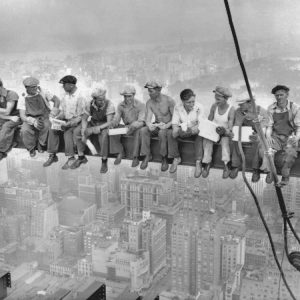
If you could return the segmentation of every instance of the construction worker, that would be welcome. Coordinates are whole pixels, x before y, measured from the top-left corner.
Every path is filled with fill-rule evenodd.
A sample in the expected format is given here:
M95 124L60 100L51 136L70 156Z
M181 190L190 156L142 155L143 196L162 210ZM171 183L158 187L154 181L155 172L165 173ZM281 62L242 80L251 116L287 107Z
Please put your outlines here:
M76 85L77 83L77 78L71 75L67 75L60 79L59 83L63 85L64 94L62 95L59 115L55 118L60 120L64 120L66 122L61 127L63 131L63 134L65 146L65 154L68 158L66 162L62 167L63 171L70 168L73 169L78 168L82 163L87 163L87 159L84 154L78 151L78 159L75 159L75 145L74 141L76 136L75 133L75 129L80 127L80 125L86 101L85 97L83 95ZM59 149L59 144L60 140L59 131L51 129L49 130L48 147L49 159L43 164L45 168L49 166L53 163L58 161L57 153Z
M26 77L23 81L27 94L18 101L18 108L20 112L20 116L23 122L22 129L21 128L22 139L26 149L29 151L31 157L36 156L36 147L39 152L44 152L47 143L48 133L50 126L49 116L55 116L58 114L60 101L58 97L43 89L39 85L39 80L33 77ZM53 108L49 105L51 100L54 104Z
M230 170L228 163L230 162L230 138L232 135L232 130L234 119L234 107L228 104L228 100L232 95L228 88L217 86L214 91L215 97L215 102L212 106L209 113L208 120L212 121L218 125L216 130L220 137L220 141L222 149L222 160L224 164L223 175L223 179L229 178ZM213 149L213 141L204 138L203 144L204 148L204 154L202 163L205 164L202 174L202 177L206 178L209 174L212 159Z
M17 104L19 97L17 93L11 90L6 89L3 85L2 79L0 79L0 161L7 156L7 152L12 148L13 144L14 135L16 128L22 123L19 116L19 112L17 109Z
M107 162L109 151L109 142L108 129L113 119L115 113L115 109L113 103L106 98L106 90L102 88L96 88L91 92L92 101L87 104L83 114L82 123L81 127L76 130L76 142L78 150L78 153L83 153L85 149L86 144L85 143L88 137L92 135L97 135L100 147L100 155L102 158L102 162L101 166L100 173L106 173L108 170Z
M184 89L180 94L181 103L176 105L175 106L172 119L172 132L167 134L172 134L173 139L169 139L169 157L174 158L173 163L170 168L170 173L174 173L177 169L177 165L181 163L181 159L178 147L178 138L184 139L188 138L194 140L195 156L196 163L195 168L194 177L199 178L202 172L202 166L201 164L203 156L203 138L198 135L199 131L199 120L204 118L204 110L203 106L199 103L194 101L196 96L191 89Z
M256 110L258 117L256 119L254 112L252 104L248 94L242 94L236 102L240 106L235 110L234 126L247 126L252 127L254 133L250 137L250 141L252 142L253 148L252 166L253 170L252 178L252 182L258 182L260 178L260 168L262 164L261 159L264 155L263 149L258 134L256 133L255 122L259 121L262 127L264 133L265 133L269 118L268 117L267 111L257 104ZM238 175L239 169L242 165L241 153L240 153L237 141L233 141L232 146L231 169L229 177L234 180Z
M271 92L275 97L276 101L268 107L269 123L266 132L266 138L269 145L274 151L284 151L283 164L281 171L282 177L281 184L286 185L289 181L290 171L297 157L297 150L300 137L300 115L299 106L295 103L289 100L289 88L284 85L278 85L273 88ZM267 164L264 166L268 173L266 179L266 183L272 183L273 177Z
M134 87L135 86L127 85L120 94L124 97L124 101L119 104L111 126L113 128L119 126L120 121L122 120L124 124L128 129L126 136L133 136L133 150L132 157L133 155L132 167L137 167L139 164L139 156L141 143L140 130L145 124L146 105L141 102L135 98L136 91ZM116 165L120 164L124 152L124 148L121 142L121 135L117 135L113 136L110 136L111 153L119 153L114 163Z
M148 81L144 87L148 89L148 91L150 98L146 104L146 127L141 128L141 141L142 145L141 150L141 156L145 156L140 167L142 169L147 169L148 163L152 158L150 148L150 142L151 136L158 136L159 140L159 152L162 158L161 171L167 171L169 167L168 164L168 137L173 139L172 135L167 135L168 131L172 132L172 120L173 110L175 105L175 101L168 96L161 93L162 85L156 81ZM152 124L152 118L154 114L155 120Z

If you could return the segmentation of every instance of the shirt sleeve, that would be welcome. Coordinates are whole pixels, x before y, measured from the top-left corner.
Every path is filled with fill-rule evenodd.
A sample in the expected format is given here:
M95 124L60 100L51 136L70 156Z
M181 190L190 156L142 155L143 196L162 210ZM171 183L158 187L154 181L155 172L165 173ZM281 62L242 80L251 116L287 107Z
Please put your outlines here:
M20 110L26 110L25 101L25 99L26 98L22 97L18 100L17 109Z
M296 133L297 136L300 136L300 109L298 105L294 103L293 104L292 110L294 118L294 120L293 121L295 125Z
M262 117L262 121L261 119L260 123L262 127L263 128L267 128L265 127L269 126L270 121L269 120L269 115L267 111L265 109L261 108L260 109L260 116Z
M145 122L146 116L146 108L145 104L141 103L139 106L138 119L137 121L141 122Z
M91 102L87 102L89 103L86 103L84 110L84 114L88 115L89 117L90 115L90 110Z
M273 113L274 112L273 105L272 105L268 107L267 112L268 119L268 123L267 127L273 127L274 124Z
M52 100L54 96L55 95L48 90L44 90L44 88L42 91L45 97L48 102Z
M8 93L6 99L9 103L10 102L18 101L19 97L17 93L13 91L8 91Z
M178 108L177 104L174 108L172 119L172 125L178 125L179 127L180 123L180 117L178 109Z
M115 108L112 102L110 100L107 107L106 115L114 114L115 112Z
M84 113L85 112L86 100L83 96L80 96L78 99L78 104L76 114L78 116L82 116Z

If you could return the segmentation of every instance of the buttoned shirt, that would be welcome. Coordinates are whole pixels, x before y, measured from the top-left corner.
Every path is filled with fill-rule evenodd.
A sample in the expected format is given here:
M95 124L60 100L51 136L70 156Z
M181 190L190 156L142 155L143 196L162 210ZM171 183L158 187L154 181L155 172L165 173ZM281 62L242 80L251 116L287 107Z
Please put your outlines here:
M66 120L70 120L70 119L79 117L83 115L86 103L86 99L81 92L78 89L72 94L65 92L61 98L60 107L60 108L63 113Z
M275 102L271 105L269 106L267 110L269 118L268 128L269 127L273 127L274 123L273 114L276 113L281 113L288 112L289 114L289 120L291 125L294 129L296 133L297 136L300 136L300 115L299 106L294 102L290 102L292 101L288 100L287 105L283 108L278 107L277 102Z
M132 104L128 105L125 101L122 101L118 106L116 115L114 119L115 122L120 123L121 119L122 119L125 125L128 125L135 121L144 122L145 122L146 108L145 104L136 99L134 99Z
M183 123L186 123L188 128L190 128L198 124L199 123L199 119L203 119L204 117L204 109L202 105L202 104L195 102L193 109L189 112L188 113L184 107L183 103L177 104L175 105L172 120L172 125L176 125L178 126Z
M39 88L38 92L42 97L44 100L46 106L49 110L51 109L50 105L50 101L53 99L54 95L55 94L53 94L47 90ZM20 98L18 102L17 109L22 110L26 110L25 102L25 98L28 97L32 97L37 95L28 95L28 94L25 96Z
M94 100L93 99L90 103L86 104L84 111L85 114L89 116L91 115L91 107L93 107L98 111L103 109L106 107L101 108L96 105ZM106 99L107 103L106 112L105 116L106 115L114 114L115 113L115 109L113 104L110 100Z

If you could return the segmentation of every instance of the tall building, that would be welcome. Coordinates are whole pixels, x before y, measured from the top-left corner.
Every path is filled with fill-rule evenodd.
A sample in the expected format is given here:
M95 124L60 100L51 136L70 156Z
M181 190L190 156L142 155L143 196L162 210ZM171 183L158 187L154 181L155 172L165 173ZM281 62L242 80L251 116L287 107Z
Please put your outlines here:
M236 267L238 265L239 265L243 266L245 262L245 237L243 237L227 235L228 236L222 236L221 239L221 245L222 249L221 258L222 262L221 263L221 277L223 281L226 281L229 277Z
M76 256L82 252L83 250L83 232L81 228L78 228L74 227L72 228L64 228L64 237L63 241L64 249L64 254L69 255Z

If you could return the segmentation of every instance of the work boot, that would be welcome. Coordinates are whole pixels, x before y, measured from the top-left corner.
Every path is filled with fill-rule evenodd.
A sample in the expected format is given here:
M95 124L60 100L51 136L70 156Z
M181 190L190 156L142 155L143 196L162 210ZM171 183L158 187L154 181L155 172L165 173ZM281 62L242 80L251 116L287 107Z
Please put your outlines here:
M195 178L199 178L201 176L202 172L202 164L200 160L197 160L195 166L194 176Z
M228 178L230 174L230 170L228 166L228 164L224 164L223 174L222 178L225 179L227 179Z
M238 176L239 168L237 167L233 167L230 171L229 177L232 179L234 179Z
M44 167L48 167L49 166L53 163L58 161L58 158L55 153L51 154L50 154L48 159L43 165Z
M267 184L271 184L273 181L273 176L271 172L268 172L266 177L265 181Z
M29 151L30 157L32 158L36 156L36 151L37 150L33 149Z
M282 178L280 184L282 186L288 185L289 181L289 176L285 177L287 176L282 176Z
M134 157L132 163L131 167L137 167L139 165L139 161L138 157Z
M121 162L123 155L123 153L119 153L116 158L114 162L114 165L119 165Z
M253 172L251 181L254 183L258 182L260 179L260 171L258 169L254 169Z
M100 173L107 173L108 169L107 163L107 159L102 159L102 165L101 163Z
M62 169L65 170L69 169L71 165L72 165L75 160L76 159L72 156L73 157L69 157L65 164L62 166Z
M0 152L0 161L8 156L7 155L7 154L3 152Z
M74 169L78 168L81 164L84 164L88 162L87 158L84 156L82 157L77 157L79 158L75 160L70 167L70 169Z
M206 163L208 164L205 164L202 174L203 179L204 178L207 178L209 174L210 168L211 167L210 163Z
M148 167L148 162L152 159L151 155L146 155L144 158L144 159L141 164L140 169L144 170L145 169Z
M162 160L161 167L161 171L164 172L168 170L169 166L168 162L166 157L163 157Z
M176 158L175 157L169 171L171 173L175 173L177 169L178 164L182 163L181 162L181 158L179 157Z

